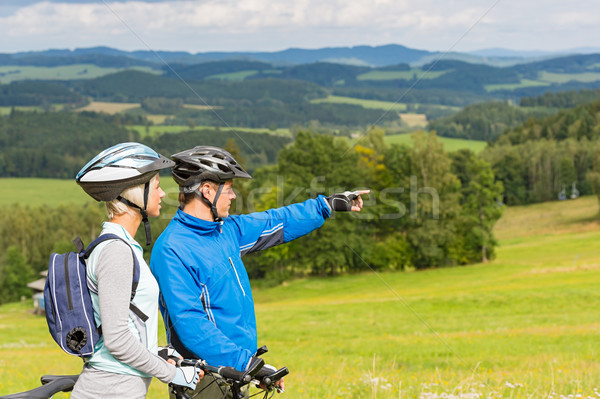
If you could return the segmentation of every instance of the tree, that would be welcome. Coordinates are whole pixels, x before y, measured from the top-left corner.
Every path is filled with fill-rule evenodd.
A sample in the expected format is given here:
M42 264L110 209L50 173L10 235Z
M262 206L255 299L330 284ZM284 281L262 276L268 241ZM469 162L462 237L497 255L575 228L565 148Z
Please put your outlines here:
M462 204L461 219L461 234L464 238L463 248L460 250L464 257L464 263L479 261L486 262L491 255L496 242L493 236L493 227L502 214L503 208L498 202L503 190L502 182L496 181L490 164L479 158L469 150L462 150L451 155L452 159L452 169L461 181Z
M264 184L259 184L265 192L257 203L264 209L286 205L315 197L319 194L329 195L339 191L355 189L359 183L365 181L364 170L358 167L359 156L357 152L349 146L346 139L300 131L294 143L280 152L275 176L271 173L257 173L257 179L264 179ZM247 265L252 273L257 268L262 270L261 274L268 274L264 260L269 258L276 264L285 264L287 269L296 274L335 275L365 266L356 254L362 252L365 238L368 234L368 229L353 215L340 213L334 215L325 225L307 236L270 250L266 253L248 259ZM257 189L258 180L253 179L252 185Z
M454 244L456 229L456 220L460 212L459 193L460 183L456 177L451 171L451 162L443 150L443 146L437 139L435 133L426 133L422 132L413 135L414 145L412 151L412 159L410 185L410 222L407 233L408 238L414 249L414 265L419 268L456 263L451 254L451 249Z
M593 149L592 154L593 154L592 158L593 162L591 170L587 173L586 178L592 189L594 194L597 196L599 203L599 214L600 212L600 145L596 144Z
M26 285L33 279L34 275L32 268L26 261L24 256L19 247L15 246L10 246L6 252L6 259L3 266L0 269L0 303L5 303L19 300L23 296L31 296L31 291Z

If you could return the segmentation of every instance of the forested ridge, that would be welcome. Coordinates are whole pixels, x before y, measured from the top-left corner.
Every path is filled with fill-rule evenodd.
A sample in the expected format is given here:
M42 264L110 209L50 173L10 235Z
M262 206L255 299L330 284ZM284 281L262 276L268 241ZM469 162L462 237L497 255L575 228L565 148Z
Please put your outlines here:
M496 142L484 151L483 158L492 164L497 179L503 182L505 189L505 202L511 205L554 200L558 199L559 194L564 188L567 196L571 196L573 187L581 194L600 194L600 181L595 177L600 171L600 148L598 142L600 135L600 100L593 103L579 106L575 108L561 111L554 115L537 119L531 118L521 125L507 131L498 138Z
M143 124L145 119L125 114L110 115L87 112L78 113L62 112L47 112L43 113L14 111L8 116L0 118L0 177L36 177L73 178L79 169L96 154L109 146L126 141L139 141L169 155L174 153L185 147L189 147L200 144L224 147L228 140L235 139L241 143L240 152L248 161L250 169L275 162L278 151L291 142L291 138L272 135L229 130L192 130L175 134L166 134L155 137L141 138L138 132L128 127L134 124Z

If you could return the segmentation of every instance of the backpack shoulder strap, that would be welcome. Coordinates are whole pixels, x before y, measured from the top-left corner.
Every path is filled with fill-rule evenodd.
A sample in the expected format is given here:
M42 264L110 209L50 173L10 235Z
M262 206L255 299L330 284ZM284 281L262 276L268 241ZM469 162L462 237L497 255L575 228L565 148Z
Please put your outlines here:
M132 252L133 260L133 273L132 290L130 298L130 310L137 315L144 323L148 318L133 302L139 282L140 276L140 268L139 263L131 245L124 239L114 234L103 234L97 238L83 251L79 251L79 247L77 242L75 242L79 237L74 240L76 246L81 256L85 259L89 258L93 250L101 243L110 240L120 240L129 246ZM81 243L81 248L83 248L83 244Z

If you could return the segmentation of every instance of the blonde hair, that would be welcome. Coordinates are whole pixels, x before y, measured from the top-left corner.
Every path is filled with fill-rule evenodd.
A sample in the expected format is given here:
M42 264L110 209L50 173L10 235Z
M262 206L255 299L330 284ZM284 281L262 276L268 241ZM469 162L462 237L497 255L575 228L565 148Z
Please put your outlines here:
M139 210L131 207L122 202L118 199L114 199L105 203L107 215L109 220L113 219L113 217L127 213L133 216L139 213ZM119 195L123 198L137 205L143 209L144 207L144 188L145 184L139 184L126 189ZM154 185L158 175L158 173L153 176L149 182L149 189L148 204L151 200Z

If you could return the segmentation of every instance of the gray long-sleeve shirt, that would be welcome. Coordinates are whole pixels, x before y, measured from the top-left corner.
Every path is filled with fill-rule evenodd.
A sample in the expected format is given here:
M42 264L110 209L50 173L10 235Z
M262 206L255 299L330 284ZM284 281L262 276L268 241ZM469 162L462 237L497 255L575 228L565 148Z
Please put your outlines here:
M114 240L109 242L101 249L95 269L96 276L98 281L98 301L104 344L110 353L115 359L149 375L153 376L166 383L171 382L175 375L175 367L149 351L134 334L129 326L129 306L133 276L132 275L133 255L129 246L123 242ZM143 272L140 278L148 277ZM149 318L148 322L158 322ZM148 268L144 263L139 266ZM155 303L158 304L158 296Z

